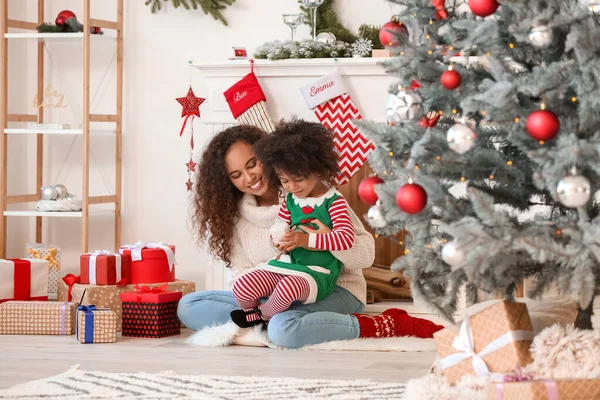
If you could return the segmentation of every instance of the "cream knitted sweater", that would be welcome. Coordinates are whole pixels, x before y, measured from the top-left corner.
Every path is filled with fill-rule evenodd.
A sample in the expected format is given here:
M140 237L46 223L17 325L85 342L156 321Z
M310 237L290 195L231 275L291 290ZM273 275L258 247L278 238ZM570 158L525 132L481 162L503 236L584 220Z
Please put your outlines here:
M279 252L270 244L269 229L276 221L279 205L264 207L259 207L254 196L245 194L240 203L241 218L236 225L234 233L231 258L230 285L234 282L237 277L245 271L276 256ZM342 262L344 266L336 284L351 292L361 303L366 304L366 283L362 272L363 268L370 267L374 260L374 240L370 233L366 231L362 223L353 211L349 208L349 213L355 229L355 240L352 249L344 251L333 251L332 254Z

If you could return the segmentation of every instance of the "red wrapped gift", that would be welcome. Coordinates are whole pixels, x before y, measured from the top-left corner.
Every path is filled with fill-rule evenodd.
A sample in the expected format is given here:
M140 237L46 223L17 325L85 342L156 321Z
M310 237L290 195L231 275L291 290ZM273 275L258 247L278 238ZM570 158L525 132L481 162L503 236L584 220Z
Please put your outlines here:
M85 253L80 256L80 284L105 285L115 285L122 286L128 284L131 279L131 257L123 257L118 253L114 253L107 250L98 250L93 253Z
M119 294L122 302L122 336L126 336L152 338L160 338L180 334L180 322L177 316L177 309L178 303L182 296L182 292L167 292L168 288L168 283L160 286L151 288L147 286L136 285L136 292L127 292Z
M131 284L145 284L171 282L175 281L175 246L161 243L146 243L141 241L134 244L128 244L123 246L119 249L119 253L122 254L124 259L130 257L131 261Z
M48 301L48 277L49 261L34 258L26 259L14 258L16 259L0 259L0 304L9 300L42 301Z

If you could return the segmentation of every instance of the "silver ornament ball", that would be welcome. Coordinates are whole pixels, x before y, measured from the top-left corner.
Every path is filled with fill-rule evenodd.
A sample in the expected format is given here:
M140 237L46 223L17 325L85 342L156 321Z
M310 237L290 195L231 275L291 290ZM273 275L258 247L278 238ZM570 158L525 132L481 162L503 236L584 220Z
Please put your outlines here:
M338 41L337 40L334 34L329 32L322 32L317 35L315 40L318 42L326 44L334 44Z
M447 135L447 139L450 149L460 154L463 154L474 148L476 136L474 132L466 125L458 123L454 125L448 130Z
M380 205L374 205L368 210L367 215L367 221L371 227L376 228L382 228L386 225L386 221L383 215L382 210Z
M450 241L443 246L441 255L444 262L451 266L453 270L461 266L464 262L466 258L466 254L463 250L458 248L456 242Z
M561 203L570 208L576 208L581 207L587 204L591 197L591 185L588 179L580 175L574 175L570 176L567 176L560 180L557 187L557 195Z
M65 197L68 195L68 191L66 187L64 185L60 184L59 185L55 185L54 187L57 191L58 195L58 197Z
M399 123L411 120L422 114L422 109L421 105L422 101L421 97L415 93L408 93L405 91L400 91L396 94L390 94L390 95L386 104L386 118L389 123Z
M56 188L52 186L42 187L42 199L45 200L56 200L58 196L58 192Z
M551 29L548 26L543 25L539 26L533 27L529 34L529 39L531 43L535 46L539 48L543 48L548 46L552 43L553 39L553 34Z

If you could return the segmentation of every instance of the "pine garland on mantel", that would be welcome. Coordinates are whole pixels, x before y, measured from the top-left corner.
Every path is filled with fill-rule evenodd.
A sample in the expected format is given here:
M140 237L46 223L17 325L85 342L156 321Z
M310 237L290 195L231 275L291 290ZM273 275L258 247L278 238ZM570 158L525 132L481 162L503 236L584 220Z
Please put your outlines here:
M220 20L226 27L228 24L221 11L234 4L235 0L162 0L164 2L171 2L174 8L178 8L179 6L183 6L187 10L193 9L196 10L200 7L205 13L212 15L215 20ZM162 9L161 0L150 0L146 0L145 4L151 7L152 14Z

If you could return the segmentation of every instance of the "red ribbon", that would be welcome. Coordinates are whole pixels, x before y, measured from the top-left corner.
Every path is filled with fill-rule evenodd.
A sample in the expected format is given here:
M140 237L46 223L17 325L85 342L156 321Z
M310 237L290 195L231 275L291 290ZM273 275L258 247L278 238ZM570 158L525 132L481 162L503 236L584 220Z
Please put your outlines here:
M193 114L189 114L185 117L180 133L180 137L181 137L185 129L186 124L189 118L192 117L192 124L193 122L194 115Z
M31 292L31 263L28 261L25 262L21 261L14 261L14 300L29 300L31 297L30 290Z
M436 10L436 18L437 20L444 19L448 19L448 13L444 6L445 0L432 0L432 4Z
M80 282L80 277L72 274L68 274L62 278L64 282L68 285L68 302L72 301L72 289L73 285Z
M306 224L311 223L314 219L315 218L311 218L309 219L303 219L299 222L301 222L301 224Z
M410 89L414 91L422 87L421 86L416 80L412 80L410 87Z
M141 286L138 284L134 285L137 293L137 303L141 302L143 294L157 294L165 292L168 290L168 283L162 284L164 285L153 287L145 286Z
M440 113L428 113L428 115L422 117L419 123L419 125L425 128L431 128L436 126L438 121L440 117Z

